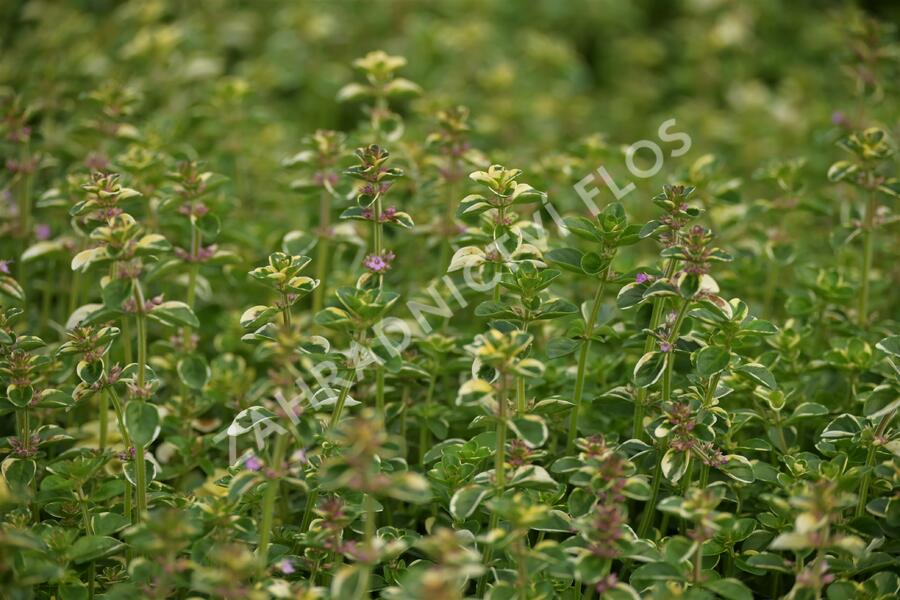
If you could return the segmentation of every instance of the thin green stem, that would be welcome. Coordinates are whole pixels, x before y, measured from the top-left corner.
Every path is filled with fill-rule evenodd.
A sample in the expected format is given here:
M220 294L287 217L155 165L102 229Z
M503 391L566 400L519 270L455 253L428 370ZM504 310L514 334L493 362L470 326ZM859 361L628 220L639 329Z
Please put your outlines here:
M79 503L82 515L83 525L86 535L90 536L94 535L94 532L89 512L87 508L88 500L84 493L81 484L77 489ZM96 585L96 566L95 561L91 561L89 565L88 578L88 598L93 599Z
M671 398L672 375L675 353L675 346L682 323L691 302L687 297L683 301L668 337L667 341L670 347L666 361L665 370L663 375L662 390L662 401L669 401Z
M521 417L525 415L527 408L526 383L524 376L520 375L517 375L516 380L516 414ZM521 329L527 333L529 325L529 318L524 318Z
M777 262L771 261L769 264L764 291L763 304L763 315L768 316L772 315L773 304L775 296L776 289L779 282L779 274L780 270Z
M706 408L710 407L720 380L721 372L719 372L712 376L709 382L704 398L703 407Z
M369 591L372 571L374 566L376 529L377 528L375 499L372 494L366 494L365 499L365 506L364 541L368 555L367 560L366 568L363 575L363 579L360 587L363 593L363 597L370 597Z
M311 522L318 495L317 491L311 490L307 496L303 517L301 521L301 531L307 531Z
M884 415L875 430L874 436L869 445L865 466L865 471L860 486L855 516L859 517L864 516L868 499L868 492L871 484L872 472L874 468L877 448L890 422L896 413L896 409Z
M505 474L506 436L507 423L506 418L506 373L501 371L499 381L499 387L497 396L498 408L496 432L495 477L496 496L501 497L505 489L506 479ZM499 525L499 514L492 510L487 531L495 530ZM483 597L488 575L487 571L478 582L477 589L477 597ZM483 554L483 563L489 569L493 554L493 547L488 545Z
M99 449L102 451L106 449L108 437L108 409L109 411L107 394L101 391L99 395L99 404L98 408L99 412Z
M858 309L858 322L861 327L865 327L868 322L868 308L870 281L870 275L873 259L873 238L874 220L877 207L876 197L874 191L870 191L867 203L862 234L863 238L863 260L861 276L862 278Z
M146 318L145 311L145 301L142 289L139 281L135 278L133 288L133 293L136 306L135 316L137 336L137 367L138 371L137 382L137 387L142 391L145 384L146 370L147 348Z
M113 406L114 411L116 415L119 431L125 443L126 450L132 446L129 434L125 425L122 404L114 386L110 385L105 387Z
M347 396L352 385L352 377L349 372L347 375L347 380L344 386L341 390L335 403L329 425L332 429L336 426L340 419Z
M135 472L136 494L135 514L133 520L134 524L138 524L142 521L143 516L147 509L147 491L145 457L145 450L143 445L135 445L135 459L134 468Z
M432 373L430 377L425 399L425 415L421 422L419 432L419 465L424 466L425 460L425 456L429 447L430 431L427 426L426 421L430 413L429 409L432 405L437 376L436 370L432 370Z
M525 536L524 534L516 541L517 567L517 578L518 596L519 600L528 600L528 590L529 592L527 565L527 550L524 542Z
M331 196L327 189L323 189L320 195L318 240L316 258L316 279L320 282L313 293L313 314L317 313L323 308L326 289L325 280L326 282L329 260L331 205Z
M191 229L191 241L190 256L192 260L189 271L189 277L187 291L187 303L192 309L194 305L196 294L196 285L199 272L199 263L195 261L199 255L202 242L202 234L192 219L190 227Z
M27 249L28 241L31 235L31 220L32 204L31 199L32 191L33 173L30 170L22 172L22 179L19 188L19 205L21 248L20 255ZM28 279L25 267L25 261L19 260L17 264L18 281L24 286ZM21 155L21 162L24 166L30 163L30 143L26 141L22 146Z
M376 410L383 420L385 413L385 374L383 366L376 369Z
M526 387L526 383L524 377L519 374L516 379L516 410L517 416L524 416L527 408Z
M124 318L121 320L122 330L121 339L123 351L123 356L125 364L129 364L133 362L132 336L131 331L131 323L130 319Z
M134 299L136 304L137 354L137 380L136 385L139 393L143 393L145 387L146 377L147 343L145 301L142 289L139 281L135 278L133 288ZM135 445L135 471L136 497L134 523L140 523L147 508L147 489L145 459L145 449L143 445ZM142 400L132 400L143 402Z
M383 201L382 196L379 192L375 197L373 215L373 246L374 254L381 255L383 251L383 224L381 218L383 211Z
M496 436L495 473L497 493L500 495L505 487L505 460L507 421L506 408L506 390L505 373L501 372L497 403L498 401L498 410L496 432Z
M191 238L190 257L191 260L188 275L187 295L186 302L191 309L194 308L196 296L196 288L199 271L199 262L197 262L201 247L202 241L202 233L192 217L190 223ZM190 339L190 327L185 326L182 330L182 338L185 343ZM187 387L182 385L182 396L184 397L187 392Z
M58 281L56 272L58 264L56 260L48 260L47 267L46 279L41 290L41 307L39 325L39 331L45 331L49 318L52 299L55 287L54 282Z
M635 402L635 411L633 421L633 426L632 437L636 439L641 439L643 435L643 420L645 411L648 392L646 388L638 388ZM655 331L659 325L665 308L666 300L665 296L654 299L650 322L648 329ZM648 334L646 337L642 355L648 352L652 349L656 339L653 335ZM676 262L673 258L667 262L664 278L669 279L673 274L676 266Z
M30 450L30 432L28 408L16 408L16 415L18 434L22 446L26 451Z
M292 320L291 307L287 293L282 293L281 297L282 309L282 317L285 328L289 330L292 326Z
M657 451L658 455L651 485L651 494L645 506L639 526L637 534L639 538L645 538L655 514L657 500L661 483L662 475L661 461L664 454L664 447L659 447Z
M259 536L259 544L257 548L258 578L262 579L265 575L268 565L268 553L272 530L274 514L275 502L278 495L280 484L280 476L283 466L288 440L288 436L284 434L276 434L275 445L272 460L271 469L275 472L275 476L269 481L262 500L261 509L261 519Z
M695 585L701 583L702 579L703 542L698 540L693 562L693 582Z
M607 270L598 284L585 328L584 334L585 338L582 342L578 360L572 410L567 438L566 454L573 452L575 439L577 435L577 423L582 403L587 365L592 339L593 332L602 302L602 297L609 274L609 270Z
M443 225L444 239L441 244L441 250L440 261L438 265L438 270L437 277L442 276L448 267L452 251L452 241L454 233L457 199L457 193L458 161L454 160L453 161L445 188L446 192L445 196L445 213Z

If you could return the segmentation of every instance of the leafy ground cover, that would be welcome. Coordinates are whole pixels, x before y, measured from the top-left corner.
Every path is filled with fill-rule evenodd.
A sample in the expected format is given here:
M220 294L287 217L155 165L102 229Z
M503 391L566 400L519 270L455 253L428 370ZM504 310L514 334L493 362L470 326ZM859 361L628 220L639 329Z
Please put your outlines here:
M605 599L896 598L898 593L900 345L896 200L898 131L896 9L831 3L723 2L415 2L31 2L3 4L0 67L0 458L0 589L8 598Z

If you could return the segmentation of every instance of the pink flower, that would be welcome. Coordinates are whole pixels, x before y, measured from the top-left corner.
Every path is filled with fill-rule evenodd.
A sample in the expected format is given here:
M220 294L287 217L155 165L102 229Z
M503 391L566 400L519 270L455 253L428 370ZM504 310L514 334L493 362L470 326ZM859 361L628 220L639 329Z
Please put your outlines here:
M0 260L0 273L6 274L10 274L11 272L9 265L14 261L10 260Z
M370 255L365 258L363 263L366 268L374 272L381 273L388 270L388 266L381 256L375 255Z
M49 224L37 224L34 229L34 233L36 238L40 241L44 241L50 238L51 234L51 230Z
M666 342L661 342L659 347L662 352L666 353L670 352L672 348L670 343Z
M642 273L638 273L635 280L637 284L643 283L648 281L652 278L646 273L640 272Z

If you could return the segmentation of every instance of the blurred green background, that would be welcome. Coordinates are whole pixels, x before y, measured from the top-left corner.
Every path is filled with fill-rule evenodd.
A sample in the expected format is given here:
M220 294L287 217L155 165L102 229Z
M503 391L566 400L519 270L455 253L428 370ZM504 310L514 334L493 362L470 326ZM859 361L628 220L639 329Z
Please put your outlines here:
M279 163L298 149L301 138L317 128L353 129L362 119L361 103L336 103L338 89L359 77L351 61L375 48L407 57L409 64L400 73L423 87L423 96L391 107L407 120L401 155L419 156L438 109L464 103L472 109L473 143L493 161L524 168L565 211L581 208L571 185L603 163L624 186L626 173L620 148L644 137L655 141L658 124L671 117L694 141L685 158L667 161L657 178L635 181L639 189L625 200L630 211L659 189L659 185L709 151L718 155L721 179L741 178L743 200L754 199L753 173L769 160L805 156L808 170L823 184L826 167L840 154L832 144L845 131L834 124L878 124L897 130L897 101L889 88L858 89L856 40L865 34L863 13L853 3L813 1L644 0L640 1L587 0L297 1L10 1L2 3L0 22L3 28L0 86L21 96L40 113L40 145L57 165L36 188L52 187L60 172L87 171L84 163L125 152L133 139L96 141L96 121L129 123L143 148L176 155L188 148L215 170L232 177L239 208L253 214L260 235L247 234L269 248L288 228L312 224L294 210L300 200L288 185L292 177ZM900 3L888 2L864 6L884 24L899 21ZM876 63L873 78L894 85L896 62ZM411 210L431 201L416 192L416 172L412 172ZM269 228L265 214L279 220L285 211L293 211L288 226ZM811 190L826 197L834 186Z

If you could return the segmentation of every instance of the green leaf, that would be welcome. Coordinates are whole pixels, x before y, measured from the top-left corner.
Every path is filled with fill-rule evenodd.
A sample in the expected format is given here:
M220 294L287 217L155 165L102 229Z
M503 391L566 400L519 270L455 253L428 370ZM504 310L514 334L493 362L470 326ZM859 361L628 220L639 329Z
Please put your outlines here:
M549 340L546 347L547 356L551 359L563 357L573 353L579 348L582 342L581 340L563 337L556 337Z
M643 355L634 368L634 381L637 386L641 388L646 388L657 382L663 373L665 369L668 354L658 351L652 351Z
M240 316L240 325L245 329L256 329L272 320L280 311L275 307L259 305L248 309Z
M104 374L104 369L103 362L100 360L89 362L82 360L76 365L76 372L79 378L85 383L89 385L92 385L98 382Z
M679 292L683 298L690 299L694 297L700 289L701 277L696 274L689 273L683 277L679 283Z
M30 385L21 385L12 383L7 386L6 391L7 399L14 405L20 408L23 408L29 405L33 397L34 393L33 387Z
M391 475L391 483L384 493L392 498L406 502L420 504L430 501L432 497L432 493L428 482L421 474L410 472L402 472Z
M581 260L581 267L586 274L596 275L605 269L608 263L601 258L596 252L589 252L584 254Z
M90 596L88 586L80 582L71 582L67 583L59 583L57 600L88 600Z
M132 401L126 406L125 413L125 424L129 434L136 446L145 446L151 443L158 436L160 420L158 410L154 405L147 402L136 401Z
M661 464L662 471L666 478L673 483L677 483L685 473L690 460L690 454L687 452L677 451L673 449L668 449L662 459Z
M21 496L28 493L28 489L34 479L37 469L35 461L30 459L8 458L2 462L2 470L3 476L12 493Z
M517 469L512 475L509 480L509 487L517 487L543 489L555 489L557 484L543 467L535 465L526 465Z
M578 580L588 585L595 584L609 572L610 559L599 556L592 553L585 553L578 561L576 565L575 570Z
M230 502L236 502L247 492L254 487L261 483L262 479L256 472L244 470L232 477L228 484L228 492L227 496Z
M105 557L115 553L124 548L124 543L112 537L96 535L90 535L79 538L69 549L68 554L71 560L78 564Z
M731 478L742 483L749 484L755 482L755 477L753 467L749 460L742 456L732 454L726 456L726 463L718 468Z
M821 437L825 439L833 439L850 438L861 432L863 427L860 418L850 414L842 414L830 422L821 433Z
M728 600L753 600L753 593L744 583L734 578L725 578L711 581L704 583L703 587L715 593L719 596Z
M827 175L828 179L833 182L841 181L850 175L858 171L859 167L850 161L843 160L833 163L828 170Z
M492 489L486 486L475 484L471 484L458 489L453 495L450 501L449 508L451 513L456 520L464 520L471 516L485 498L491 493Z
M711 377L727 368L730 361L731 355L727 348L716 346L708 346L697 351L694 355L694 361L698 374L704 377Z
M763 385L768 388L774 390L778 387L774 377L770 371L764 365L757 363L748 363L735 368L735 372L739 373L759 384Z
M25 293L22 287L14 278L0 274L0 294L7 296L16 301L21 302L25 300Z
M537 448L544 444L549 436L549 431L547 425L541 417L536 415L526 415L512 418L509 422L509 428L530 448Z
M185 303L177 301L168 301L162 303L155 307L148 314L149 317L159 322L173 327L184 326L194 328L198 328L200 324L192 309Z
M117 512L101 512L101 513L93 515L91 519L93 530L96 535L110 535L123 529L131 524L131 519Z
M633 307L639 304L643 301L645 293L650 285L647 282L641 283L632 282L622 287L617 296L616 304L620 310L625 310Z
M676 567L666 562L653 562L639 567L631 574L630 583L640 588L658 581L684 581L684 574Z
M109 260L109 255L105 247L99 247L88 249L78 253L71 261L71 269L74 271L80 270L85 271L93 264Z
M234 437L242 435L258 427L263 423L278 418L273 412L262 406L252 406L243 410L235 416L227 430L228 435Z
M544 254L544 258L562 269L580 274L584 273L582 266L582 262L583 252L574 248L560 248L550 250Z
M196 354L192 354L178 361L177 366L178 375L182 382L190 388L197 390L202 389L211 376L211 371L206 360L202 355Z
M893 336L890 336L883 339L876 343L876 348L894 357L900 358L900 335Z
M788 420L788 422L806 418L826 416L829 414L828 408L821 404L810 402L804 402L797 406Z
M103 287L102 292L103 304L108 308L115 309L119 309L124 301L132 294L132 279L115 279L110 281Z
M26 263L49 255L60 254L65 250L65 246L61 240L51 240L47 241L39 241L32 245L23 252L20 258L21 261Z

